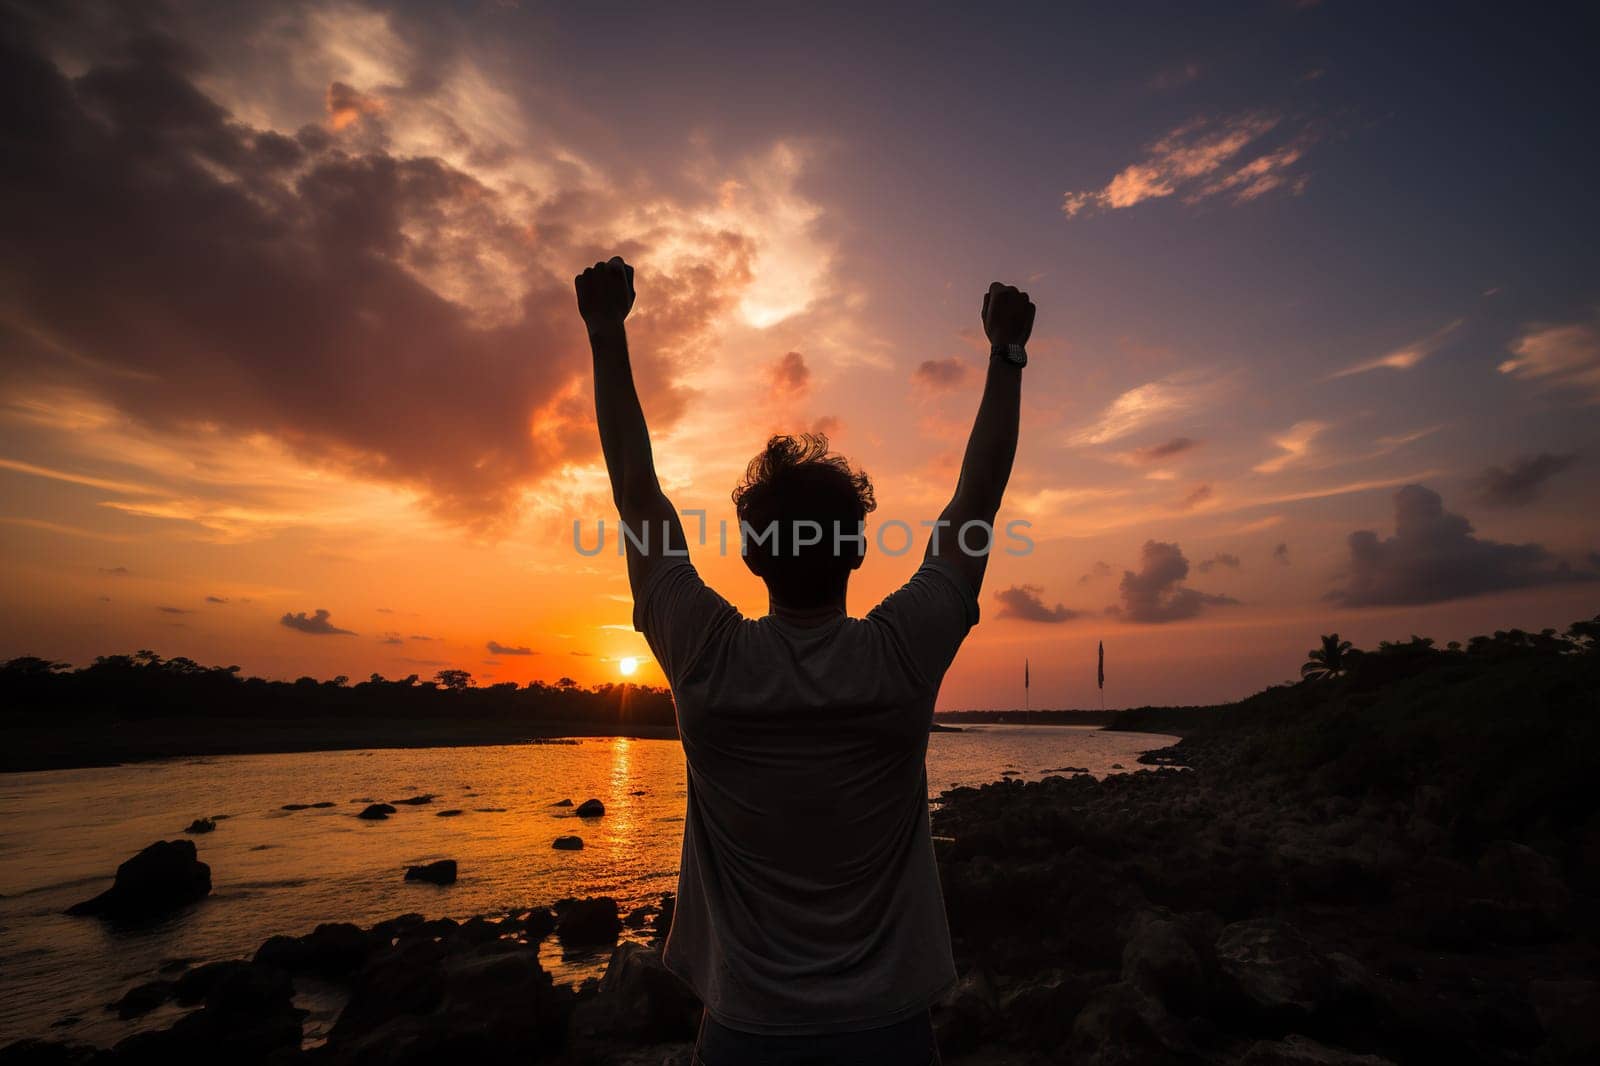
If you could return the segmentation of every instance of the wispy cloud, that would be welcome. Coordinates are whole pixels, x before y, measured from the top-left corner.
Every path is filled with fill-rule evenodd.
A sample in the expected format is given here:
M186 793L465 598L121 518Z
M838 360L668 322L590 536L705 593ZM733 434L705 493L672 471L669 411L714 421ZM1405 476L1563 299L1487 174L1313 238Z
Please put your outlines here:
M1209 385L1191 378L1168 378L1147 383L1128 390L1114 399L1093 423L1081 429L1069 438L1069 443L1081 445L1096 445L1119 439L1141 429L1192 408L1210 394Z
M486 645L487 650L492 654L510 656L527 656L535 654L531 648L526 646L519 646L505 645L491 639Z
M1587 391L1589 402L1600 402L1600 331L1590 322L1569 325L1532 328L1525 331L1510 347L1513 357L1501 363L1497 369L1504 374L1545 384L1573 387Z
M960 385L966 380L969 368L967 363L956 356L940 360L924 360L913 373L913 378L916 383L931 390L939 391L951 389Z
M1213 197L1229 197L1235 204L1251 201L1278 189L1295 195L1303 189L1308 177L1294 169L1317 138L1310 125L1293 126L1280 115L1264 112L1253 112L1221 118L1200 117L1179 126L1146 148L1144 158L1123 168L1101 189L1065 193L1062 208L1068 219L1095 212L1122 209L1150 200L1176 196L1190 204Z
M1253 469L1257 473L1269 474L1279 472L1288 466L1301 461L1309 454L1313 441L1329 427L1327 423L1313 420L1307 420L1295 424L1271 442L1279 450L1279 454L1257 464Z
M1406 370L1414 368L1440 349L1463 323L1459 318L1425 337L1376 357L1342 369L1328 376L1325 380L1331 380L1381 369Z

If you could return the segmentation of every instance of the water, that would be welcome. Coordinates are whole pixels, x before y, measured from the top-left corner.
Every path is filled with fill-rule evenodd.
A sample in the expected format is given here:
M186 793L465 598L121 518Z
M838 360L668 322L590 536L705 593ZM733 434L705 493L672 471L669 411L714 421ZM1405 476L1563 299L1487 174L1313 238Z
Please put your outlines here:
M613 895L625 911L675 889L685 800L682 748L673 740L598 738L558 744L281 754L173 760L119 767L0 775L0 1043L35 1034L108 1044L144 1027L171 1024L171 1008L125 1023L104 1008L172 960L199 961L248 956L271 934L298 935L327 920L368 924L406 912L461 919L548 904L567 896ZM1138 753L1172 743L1170 737L1061 726L980 725L931 735L927 763L931 792L996 780L1006 771L1030 781L1069 765L1103 776L1119 764L1135 770ZM63 909L106 888L117 865L155 840L177 838L194 817L220 815L215 832L193 837L214 878L210 897L159 925L134 932L112 930L96 918L66 918ZM560 980L577 980L603 969L605 953L564 958L551 938L544 961ZM459 881L445 888L402 880L405 866L441 858L459 861ZM431 804L400 807L387 821L366 822L353 817L368 801L392 801L431 792ZM603 819L579 819L555 802L595 797L606 805ZM582 852L553 850L554 837L575 832L585 840ZM333 801L331 808L283 812L283 804ZM327 1021L334 1008L312 1004L312 1025Z

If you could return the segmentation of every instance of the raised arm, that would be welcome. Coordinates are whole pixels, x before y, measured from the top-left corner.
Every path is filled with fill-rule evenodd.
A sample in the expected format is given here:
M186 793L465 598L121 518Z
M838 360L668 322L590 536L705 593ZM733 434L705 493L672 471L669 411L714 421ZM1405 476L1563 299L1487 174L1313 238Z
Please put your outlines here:
M983 394L967 446L954 496L942 512L939 524L929 542L927 556L940 558L956 566L966 576L974 595L980 590L988 559L988 550L995 542L994 522L1012 469L1018 438L1022 368L1026 362L1025 343L1030 335L1036 309L1026 293L995 281L984 296L982 317L991 352ZM961 529L974 521L988 528L972 528L964 539L972 551L963 550Z
M579 310L586 324L593 356L597 424L614 499L622 523L633 535L626 538L629 579L635 594L641 592L652 569L671 553L682 556L687 550L686 539L677 512L662 491L656 475L647 426L633 380L624 321L634 302L633 269L618 256L583 271L575 280Z

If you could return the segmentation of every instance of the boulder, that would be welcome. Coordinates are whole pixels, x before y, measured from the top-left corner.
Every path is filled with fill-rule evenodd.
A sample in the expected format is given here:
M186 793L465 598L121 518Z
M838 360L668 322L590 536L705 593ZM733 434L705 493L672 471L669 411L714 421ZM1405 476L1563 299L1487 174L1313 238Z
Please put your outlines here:
M1355 1053L1328 1046L1297 1034L1280 1041L1258 1041L1249 1048L1240 1061L1242 1066L1395 1066L1390 1060L1375 1055Z
M437 817L453 817L462 815L465 812L461 809L446 809L435 812Z
M112 1007L120 1019L127 1020L143 1015L172 998L175 986L171 980L157 979L136 986L128 990Z
M142 921L164 914L205 897L211 890L210 866L198 860L195 845L189 840L157 841L119 866L112 886L100 895L72 906L65 912L70 915L100 915L116 921Z
M1262 918L1237 922L1223 928L1216 942L1217 963L1233 1001L1233 1006L1270 1024L1288 1026L1314 1016L1349 1021L1348 1010L1365 1005L1372 997L1371 979L1359 962L1345 955L1321 955L1293 925L1274 919Z
M1071 1028L1071 1045L1077 1054L1071 1061L1103 1066L1159 1066L1195 1060L1181 1031L1165 1013L1157 1001L1125 982L1117 982L1096 992L1078 1012Z
M613 898L603 896L583 899L568 898L558 901L554 907L556 917L555 932L564 947L593 947L614 943L621 929L621 923L616 902Z
M658 950L633 943L617 944L594 996L582 1002L574 1013L573 1026L579 1037L602 1037L642 1043L693 1040L700 1020L701 1005L691 989L664 967Z
M581 837L574 835L563 835L554 839L552 847L558 850L583 850L584 843Z
M284 811L297 811L310 809L311 805L306 803L289 803L281 806L280 809Z
M651 917L659 913L659 907L652 904L645 904L630 910L623 920L624 925L631 929L642 929L648 924Z
M287 973L277 968L235 960L197 968L178 982L178 1001L191 1003L203 984L203 1009L182 1017L168 1030L135 1034L116 1046L116 1062L218 1062L241 1063L260 1062L274 1055L294 1054L300 1045L304 1012L292 1006L293 988ZM189 980L203 971L204 981Z
M294 974L311 974L330 979L343 977L361 965L379 943L378 937L350 923L325 923L317 926L313 932L302 937L273 936L259 947L253 959L258 964L274 966Z
M573 801L569 798L565 798L551 804L551 806L558 807L569 807L573 806Z
M998 1034L1000 1018L997 993L992 976L986 970L974 969L964 974L939 1003L934 1015L934 1021L937 1044L944 1053L956 1055L972 1051Z
M499 940L481 945L446 945L428 941L404 942L375 956L352 980L350 1001L330 1032L322 1061L332 1064L423 1064L461 1062L496 1066L544 1059L564 1041L573 994L568 989L554 987L550 975L540 967L536 946Z
M417 806L429 804L434 800L433 794L423 794L393 801L395 804L402 805Z
M396 813L396 808L386 803L374 803L369 805L360 812L357 817L364 820L382 820L387 819L389 815Z
M208 833L214 831L216 827L216 822L211 818L202 817L194 819L186 828L185 832L191 834L199 834Z
M606 809L600 800L591 798L578 805L574 813L581 818L593 818L603 816Z
M1569 1062L1600 1062L1600 981L1591 980L1532 981L1530 993L1534 1008L1547 1039L1548 1061Z
M1122 960L1122 979L1141 991L1156 998L1175 1014L1188 1015L1199 1012L1208 1000L1211 987L1209 968L1179 922L1152 916L1138 923L1124 948Z
M422 865L408 866L404 880L409 881L421 881L441 886L456 883L458 871L456 859L444 859Z
M670 932L675 912L675 893L668 892L663 894L659 910L655 918L653 929L653 940L665 940Z

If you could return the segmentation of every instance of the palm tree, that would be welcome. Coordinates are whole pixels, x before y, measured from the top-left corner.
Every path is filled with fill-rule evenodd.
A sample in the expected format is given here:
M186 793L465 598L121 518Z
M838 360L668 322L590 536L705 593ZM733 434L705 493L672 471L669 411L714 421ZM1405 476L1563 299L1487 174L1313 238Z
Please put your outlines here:
M1306 679L1325 680L1344 674L1348 667L1348 654L1354 645L1349 641L1341 641L1337 633L1321 636L1322 646L1308 652L1308 660L1301 668L1301 676Z

